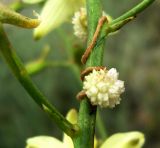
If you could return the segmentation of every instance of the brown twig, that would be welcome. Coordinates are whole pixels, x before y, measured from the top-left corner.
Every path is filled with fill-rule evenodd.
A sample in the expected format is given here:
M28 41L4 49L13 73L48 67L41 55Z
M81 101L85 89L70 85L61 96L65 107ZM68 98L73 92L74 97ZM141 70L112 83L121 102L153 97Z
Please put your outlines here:
M85 51L83 55L82 56L81 60L82 64L85 64L91 52L95 45L100 32L103 25L107 20L108 23L107 17L105 16L103 16L99 19L97 27L92 40L90 44L86 50Z

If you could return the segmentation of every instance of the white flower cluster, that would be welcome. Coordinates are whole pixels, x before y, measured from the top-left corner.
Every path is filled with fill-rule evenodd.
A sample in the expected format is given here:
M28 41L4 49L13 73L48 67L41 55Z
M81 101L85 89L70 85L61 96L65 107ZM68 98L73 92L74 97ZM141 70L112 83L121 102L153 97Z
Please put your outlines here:
M80 8L80 11L75 12L75 13L72 19L72 22L75 36L76 36L81 39L84 40L88 39L87 38L87 12L86 8L82 8L84 7ZM107 16L108 21L111 22L112 20L112 18L103 11L103 15L102 13L103 16Z
M118 75L119 75L115 68L111 68L108 72L106 69L102 69L98 71L94 70L89 75L85 76L83 83L83 89L84 89L87 96L90 100L92 105L98 105L102 107L111 107L111 108L115 107L115 105L119 104L121 99L120 98L120 94L124 92L125 88L124 87L124 82L120 80L118 80Z
M73 19L72 17L72 22L74 30L74 32L75 36L76 36L81 39L84 40L86 40L87 36L87 13L86 8L80 8L80 11L75 12Z

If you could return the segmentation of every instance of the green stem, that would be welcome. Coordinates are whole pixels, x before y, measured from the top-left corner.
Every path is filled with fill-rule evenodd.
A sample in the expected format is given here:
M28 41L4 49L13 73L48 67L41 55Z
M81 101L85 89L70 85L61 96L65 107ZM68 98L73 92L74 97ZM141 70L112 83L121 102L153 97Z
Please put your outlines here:
M75 147L76 148L82 148L80 147L87 148L93 148L94 140L95 129L96 115L97 108L96 106L92 106L88 99L86 98L82 100L80 104L79 115L78 124L81 130L80 134L74 139L73 139ZM100 0L88 0L86 1L87 5L87 9L88 27L88 45L89 45L92 39L96 29L99 18L103 15L102 14L101 4ZM98 66L102 65L103 54L104 40L99 46L95 46L92 52L87 61L86 66L87 67L94 66ZM104 34L106 27L106 25L101 32L99 38L101 38Z
M12 47L3 29L3 27L0 23L0 52L14 74L21 84L29 94L40 107L43 110L54 120L58 127L62 130L67 134L72 137L78 132L78 126L74 125L73 125L65 119L62 114L60 114L56 108L51 104L48 102L46 98L34 84L28 74L21 61Z
M105 41L105 38L109 33L114 32L120 29L121 28L136 17L136 15L143 11L145 9L152 4L155 0L143 0L143 1L130 10L125 13L116 19L115 19L108 24L108 26L106 30L106 34L104 34L104 36L97 41L97 44L100 44L104 39Z
M96 119L97 123L96 121L97 126L96 126L100 135L102 140L105 140L107 137L107 135L105 127L103 121L101 117L100 111L98 109L97 114L97 121Z
M70 67L72 64L70 62L64 61L49 61L39 60L35 60L37 61L32 61L26 64L25 66L27 71L29 75L33 75L38 73L47 68L54 67L54 68L57 67Z
M131 17L134 17L141 12L155 1L156 0L143 0L143 1L130 10L125 13L116 19L112 21L109 25L111 26L118 23L119 22L120 22L127 19Z

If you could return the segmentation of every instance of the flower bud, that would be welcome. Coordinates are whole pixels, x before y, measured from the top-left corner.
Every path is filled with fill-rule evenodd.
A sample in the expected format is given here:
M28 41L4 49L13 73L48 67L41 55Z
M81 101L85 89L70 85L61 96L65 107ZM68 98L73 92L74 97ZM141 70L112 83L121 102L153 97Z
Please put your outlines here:
M41 14L40 12L41 23L34 31L34 37L35 39L39 39L44 36L46 35L54 29L61 25L63 23L68 20L68 19L74 12L75 11L83 4L83 0L69 0L71 1L65 0L47 0L43 8Z

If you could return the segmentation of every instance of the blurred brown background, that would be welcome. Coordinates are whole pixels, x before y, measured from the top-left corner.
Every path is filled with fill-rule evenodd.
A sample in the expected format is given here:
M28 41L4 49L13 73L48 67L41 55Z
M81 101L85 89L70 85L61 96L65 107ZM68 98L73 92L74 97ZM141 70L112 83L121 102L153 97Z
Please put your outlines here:
M157 0L153 5L148 8L133 21L127 25L118 33L113 36L109 36L107 40L105 49L104 66L117 68L120 73L120 78L125 81L126 90L122 97L121 104L114 109L100 109L107 131L108 135L118 132L124 132L134 130L141 130L146 136L145 148L160 148L160 88L160 2ZM37 106L30 97L13 76L4 62L0 59L0 140L0 148L22 148L25 144L25 140L29 137L39 135L48 135L60 138L62 137L62 133L55 125ZM38 56L42 48L47 44L51 46L51 50L48 59L55 60L67 60L66 45L62 44L66 37L68 43L77 51L86 47L73 36L72 24L66 23L52 32L44 38L38 41L34 41L32 35L32 30L28 30L8 25L5 27L9 38L16 51L25 63L34 59ZM75 99L75 95L80 89L78 82L74 74L70 68L54 67L45 70L31 77L50 100L65 115L68 110L73 107L78 109L79 104ZM115 18L139 2L140 0L131 1L123 0L119 1L115 0L103 0L103 6L105 11ZM28 16L32 16L32 9L40 13L41 5L39 4L37 5L28 6L20 12ZM4 2L8 0L0 0Z

